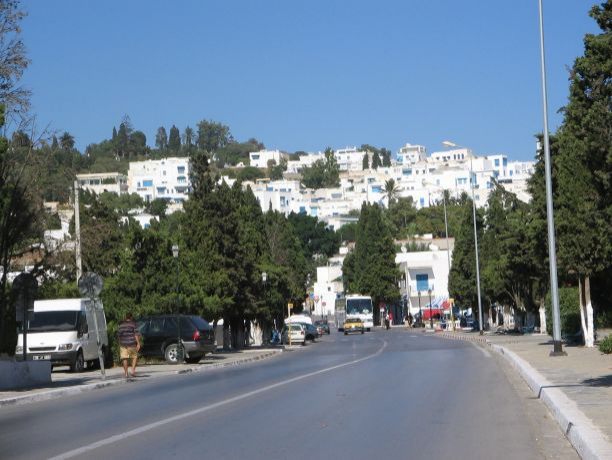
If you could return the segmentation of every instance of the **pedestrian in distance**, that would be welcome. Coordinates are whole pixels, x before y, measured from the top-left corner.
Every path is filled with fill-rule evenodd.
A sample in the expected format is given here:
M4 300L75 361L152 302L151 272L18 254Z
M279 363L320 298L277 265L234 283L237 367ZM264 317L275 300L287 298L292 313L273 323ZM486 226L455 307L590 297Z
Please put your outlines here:
M390 320L389 313L387 312L385 312L384 318L385 326L387 330L390 328Z
M121 322L118 327L118 337L120 348L120 357L123 366L125 377L128 378L128 370L129 360L131 360L131 376L136 377L136 368L138 357L138 353L141 347L141 338L136 324L131 313L127 313L124 321Z

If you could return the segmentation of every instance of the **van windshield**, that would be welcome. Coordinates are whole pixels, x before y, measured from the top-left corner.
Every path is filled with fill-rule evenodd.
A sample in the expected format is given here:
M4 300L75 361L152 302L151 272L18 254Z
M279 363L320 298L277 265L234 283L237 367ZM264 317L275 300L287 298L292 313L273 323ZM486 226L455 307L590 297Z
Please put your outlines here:
M29 321L28 330L30 332L41 332L64 331L69 331L76 330L77 328L78 311L52 311L48 312L35 312L33 319Z

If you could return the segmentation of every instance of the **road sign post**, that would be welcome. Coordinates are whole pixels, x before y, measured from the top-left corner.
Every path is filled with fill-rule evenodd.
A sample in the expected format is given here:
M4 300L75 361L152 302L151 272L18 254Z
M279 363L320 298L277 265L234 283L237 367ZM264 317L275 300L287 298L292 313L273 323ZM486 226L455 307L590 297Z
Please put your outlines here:
M287 305L288 307L288 326L287 324L288 332L289 343L290 347L292 345L291 332L291 324L290 319L291 315L291 311L293 307L293 305L290 301Z
M15 305L16 321L22 320L23 340L22 347L23 357L23 361L27 361L27 333L29 316L33 311L34 299L35 299L38 286L37 282L33 275L29 273L22 273L14 279L12 286L16 298Z
M98 324L97 317L97 309L96 307L99 293L101 292L103 285L102 278L97 274L93 272L87 272L79 278L78 285L80 293L89 298L91 302L88 308L92 311L94 320L94 326L96 330L96 340L99 363L103 380L106 378L105 374L104 359L101 347Z

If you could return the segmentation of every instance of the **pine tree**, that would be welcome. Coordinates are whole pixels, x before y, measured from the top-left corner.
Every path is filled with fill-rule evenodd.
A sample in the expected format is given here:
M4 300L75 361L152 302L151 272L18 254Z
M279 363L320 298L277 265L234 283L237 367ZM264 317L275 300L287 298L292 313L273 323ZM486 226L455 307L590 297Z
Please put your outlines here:
M168 148L171 152L176 153L180 151L181 145L181 139L180 135L179 130L175 125L172 125L169 136L168 141Z
M395 261L395 250L391 230L385 220L381 207L377 204L371 204L363 203L357 229L354 256L344 265L343 270L348 276L350 291L372 296L376 306L381 302L389 302L399 300L399 293L397 282L399 274ZM378 314L379 309L375 308L374 315Z
M600 6L594 6L590 13L603 31L598 35L588 34L585 38L585 54L575 60L571 75L569 104L564 109L564 120L558 134L558 154L554 159L557 166L557 189L555 198L558 254L559 267L566 272L577 274L580 291L581 320L586 346L594 347L593 316L590 282L592 275L612 268L612 178L612 113L610 109L610 100L612 96L612 67L609 60L612 55L612 1L608 0Z
M155 143L156 147L162 152L166 150L168 146L168 139L165 127L161 126L162 127L159 127L156 134Z
M366 152L363 157L362 164L362 170L368 170L369 168L369 157L367 152Z

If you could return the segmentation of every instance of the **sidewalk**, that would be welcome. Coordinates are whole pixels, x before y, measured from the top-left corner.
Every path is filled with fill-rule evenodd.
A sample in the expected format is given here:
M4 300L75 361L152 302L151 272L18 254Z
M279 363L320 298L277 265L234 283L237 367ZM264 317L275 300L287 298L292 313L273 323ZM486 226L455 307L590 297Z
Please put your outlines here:
M139 381L166 375L205 371L221 367L233 366L268 358L284 351L282 347L276 348L253 348L232 352L228 352L220 350L203 358L198 364L167 364L162 361L152 364L145 364L142 358L136 370L137 378L125 379L122 366L116 366L105 371L106 376L104 380L100 370L86 371L82 373L70 373L65 366L53 371L51 377L52 383L47 386L9 391L0 391L0 407L10 405L16 405L57 398L67 395L92 390L109 386L129 383L135 381Z
M576 450L583 459L612 459L612 356L603 354L596 348L590 348L564 345L563 349L568 356L549 357L553 342L548 335L508 335L486 334L481 336L476 332L452 332L438 332L436 336L450 339L474 341L499 353L515 368L530 387L535 395L544 402Z

